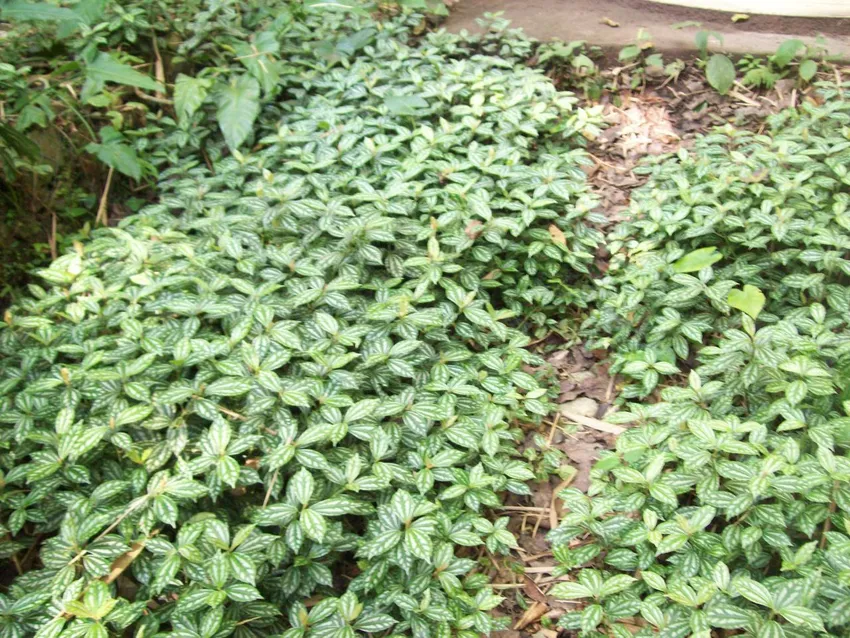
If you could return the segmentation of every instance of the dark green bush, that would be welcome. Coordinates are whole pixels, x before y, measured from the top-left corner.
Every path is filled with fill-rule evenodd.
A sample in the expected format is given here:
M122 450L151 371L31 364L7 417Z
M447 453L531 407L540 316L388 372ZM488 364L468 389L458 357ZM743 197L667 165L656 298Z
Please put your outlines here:
M593 119L538 72L486 55L453 56L466 44L441 32L408 46L404 19L380 24L343 15L311 17L274 35L284 64L276 90L242 137L228 153L214 128L223 96L194 94L183 126L151 150L160 168L159 201L95 236L39 273L46 284L7 313L0 335L0 404L2 553L24 569L0 598L2 634L98 638L131 630L138 636L352 636L357 632L471 638L494 627L488 611L499 603L466 547L505 553L515 542L503 523L483 516L505 490L527 495L532 471L517 453L518 421L535 423L548 412L547 390L529 370L543 362L524 347L530 340L507 320L544 321L552 309L573 302L576 273L587 269L598 235L584 220L591 205L580 169L579 139L593 132ZM232 87L257 87L255 75L230 69ZM553 277L565 286L553 294L546 284Z

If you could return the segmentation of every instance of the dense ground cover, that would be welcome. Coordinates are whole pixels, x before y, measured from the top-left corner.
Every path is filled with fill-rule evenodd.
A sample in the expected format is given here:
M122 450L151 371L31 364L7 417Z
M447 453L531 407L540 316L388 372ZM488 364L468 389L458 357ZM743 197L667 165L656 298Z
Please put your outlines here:
M629 380L617 419L634 425L598 463L589 492L564 491L567 516L549 536L565 579L550 595L576 603L560 625L583 636L846 635L850 609L847 442L847 160L850 113L839 88L825 89L823 102L779 114L761 135L727 128L643 169L651 178L634 196L629 217L603 234L583 170L583 143L598 133L598 115L525 63L534 44L516 33L492 32L477 39L423 30L423 16L405 11L381 19L332 7L206 7L180 28L186 65L173 80L174 113L137 138L132 151L158 172L154 200L112 228L99 230L40 272L42 282L6 314L0 331L1 551L19 573L1 596L0 630L5 636L225 635L352 636L356 633L470 638L500 626L489 612L501 602L477 562L480 553L507 554L516 542L504 519L491 514L505 492L528 495L529 481L547 470L519 455L520 426L533 429L553 409L551 376L530 341L581 320L590 345L610 349L613 369ZM605 274L594 260L603 245L611 255Z
M599 624L622 636L630 632L615 621L641 614L651 634L708 636L718 629L739 629L752 636L846 635L850 591L847 587L848 535L848 346L848 197L846 176L848 105L829 91L827 102L773 117L773 131L763 135L729 129L702 138L692 150L651 166L649 183L634 195L631 217L608 237L615 255L587 325L599 343L614 346L614 368L633 381L623 396L654 398L651 402L630 403L616 420L637 424L618 439L616 452L598 462L588 497L573 490L565 495L570 512L550 540L563 547L560 560L571 569L594 562L601 570L580 570L577 582L555 585L553 596L594 600L582 612L566 616L564 622L589 634ZM593 539L576 551L565 549L574 538Z
M248 632L329 635L390 630L418 635L473 635L491 630L490 609L500 602L459 548L484 545L497 554L514 544L502 521L483 517L504 489L525 495L533 472L516 453L516 421L533 422L548 413L547 388L525 370L542 362L523 347L530 339L505 321L553 321L542 309L565 306L576 272L585 271L601 235L585 222L590 208L575 142L592 129L592 118L538 72L476 51L456 36L433 34L407 45L420 18L356 22L344 13L311 15L280 30L268 21L254 39L275 50L264 63L231 69L216 88L201 75L177 79L178 127L155 142L160 165L158 201L71 251L39 274L48 284L7 314L2 342L6 556L38 552L9 589L6 631L15 635L101 635L135 625L137 631L214 636ZM565 285L553 294L545 283L554 277Z

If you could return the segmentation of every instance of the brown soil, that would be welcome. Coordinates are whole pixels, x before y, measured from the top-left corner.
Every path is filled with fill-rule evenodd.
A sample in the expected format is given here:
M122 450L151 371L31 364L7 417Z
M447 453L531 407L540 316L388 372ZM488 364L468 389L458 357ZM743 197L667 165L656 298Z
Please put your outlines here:
M502 11L515 27L521 27L530 35L539 39L583 40L607 49L617 49L634 41L638 30L642 28L651 34L656 50L686 56L695 53L694 34L701 28L723 34L723 50L733 53L765 54L774 52L781 42L791 36L798 37L813 44L817 35L824 34L824 44L831 55L850 58L850 19L822 19L752 15L749 20L733 23L729 13L693 9L653 3L645 0L460 0L453 8L446 25L449 30L479 30L476 20L485 13ZM672 27L683 22L698 22L701 26ZM603 24L604 17L620 25L616 28Z

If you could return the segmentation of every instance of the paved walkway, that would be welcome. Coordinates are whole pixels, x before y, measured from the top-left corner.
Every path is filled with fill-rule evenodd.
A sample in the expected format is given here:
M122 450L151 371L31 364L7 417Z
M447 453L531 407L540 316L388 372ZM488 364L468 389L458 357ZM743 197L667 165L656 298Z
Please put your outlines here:
M478 30L476 19L486 12L503 11L513 24L539 39L585 40L608 49L618 49L634 41L640 27L651 35L656 50L683 56L695 53L694 34L701 28L723 33L724 42L722 48L725 52L763 54L773 53L781 42L792 36L812 44L818 34L824 34L824 43L829 53L850 60L850 19L802 18L752 15L748 21L732 23L730 13L692 9L640 0L460 0L452 9L446 28L456 31L461 29ZM701 26L672 27L683 22L700 23ZM603 23L604 17L621 25L614 28Z

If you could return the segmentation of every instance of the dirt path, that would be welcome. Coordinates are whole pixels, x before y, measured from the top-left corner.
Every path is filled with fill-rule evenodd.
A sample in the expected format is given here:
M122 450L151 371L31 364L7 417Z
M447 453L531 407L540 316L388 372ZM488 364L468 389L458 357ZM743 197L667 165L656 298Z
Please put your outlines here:
M724 35L723 49L729 52L762 54L774 52L779 44L790 36L799 37L807 42L813 42L818 34L824 34L826 48L831 53L850 60L850 19L821 19L768 16L751 16L749 20L736 23L731 22L731 14L657 4L643 0L461 0L453 8L446 27L450 30L479 30L475 20L486 12L503 11L513 24L539 39L584 40L604 48L619 48L634 41L640 27L649 32L658 51L686 55L695 51L694 34L700 28L716 31ZM670 26L687 21L699 22L701 27L692 26L676 29ZM620 24L614 29L602 23L604 17Z

